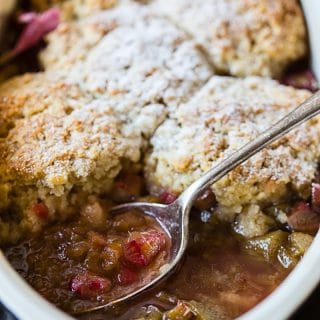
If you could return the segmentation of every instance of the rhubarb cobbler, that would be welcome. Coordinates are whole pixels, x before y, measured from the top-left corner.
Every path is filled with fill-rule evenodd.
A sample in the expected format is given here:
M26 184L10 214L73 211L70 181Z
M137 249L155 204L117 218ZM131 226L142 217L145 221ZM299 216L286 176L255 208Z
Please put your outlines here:
M232 319L252 308L275 289L301 259L311 243L320 223L320 117L313 118L246 161L209 188L193 204L188 248L179 270L163 285L128 303L81 315L82 310L105 304L143 285L155 277L171 257L171 239L159 223L138 210L130 210L119 215L111 215L110 209L113 205L137 201L171 204L195 180L307 99L317 88L317 82L308 67L306 29L301 8L296 0L214 0L188 1L79 0L51 1L32 0L18 5L11 19L12 47L3 46L0 62L4 80L0 86L0 243L8 260L27 282L45 298L63 310L81 319L166 319L171 320Z

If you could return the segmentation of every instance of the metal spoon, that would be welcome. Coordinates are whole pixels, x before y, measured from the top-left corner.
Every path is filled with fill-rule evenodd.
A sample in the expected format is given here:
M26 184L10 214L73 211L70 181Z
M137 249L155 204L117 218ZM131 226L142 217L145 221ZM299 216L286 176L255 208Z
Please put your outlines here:
M251 141L213 168L192 184L171 204L167 205L152 203L146 203L140 202L125 204L112 208L111 213L116 214L133 209L138 209L157 220L163 228L170 235L172 243L170 260L169 263L160 268L158 276L148 283L134 291L111 302L91 308L79 311L82 313L97 310L105 307L109 307L121 302L131 299L153 288L164 280L174 272L185 252L188 243L189 225L189 214L194 201L206 188L210 186L246 160L254 155L277 139L281 137L302 123L310 119L320 113L320 90L270 128L262 133L255 139Z

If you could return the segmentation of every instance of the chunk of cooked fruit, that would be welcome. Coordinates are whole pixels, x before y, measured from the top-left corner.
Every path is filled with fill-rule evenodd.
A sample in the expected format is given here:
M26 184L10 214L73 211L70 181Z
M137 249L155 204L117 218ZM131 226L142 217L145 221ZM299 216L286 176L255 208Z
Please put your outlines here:
M88 253L84 262L85 269L95 274L101 274L101 261L100 252L96 251L95 249L91 249Z
M34 205L33 204L32 210L37 217L41 219L47 219L49 216L49 211L47 207L44 203L41 202Z
M312 183L312 209L318 212L320 211L320 184L318 183Z
M105 248L104 249L100 254L101 262L101 266L104 271L108 273L116 269L119 265L120 258L122 253L122 249L121 246L109 246Z
M254 254L260 255L264 257L267 261L272 263L278 260L284 268L288 268L290 269L294 267L310 245L313 239L313 237L308 234L297 232L290 234L286 232L278 230L279 231L272 232L266 235L247 240L245 245L245 249Z
M146 266L150 264L153 260L166 245L166 240L164 232L152 229L144 232L133 232L130 236L127 242L124 244L123 249L124 258L125 262L136 267L141 268Z
M281 83L287 85L292 86L299 89L305 89L309 90L313 92L317 90L318 88L318 84L314 75L312 71L308 69L306 70L299 70L294 72L288 73L280 80Z
M166 191L162 193L161 193L159 197L161 202L162 203L166 204L170 204L174 202L177 198L177 195L174 193L170 191Z
M280 230L278 230L262 236L256 237L245 241L245 249L253 253L258 254L262 256L269 262L273 262L277 258L278 252L281 246L286 244L288 237L288 233Z
M185 302L179 302L176 307L165 313L164 318L164 319L169 320L200 320L201 318L194 309L191 305Z
M195 200L194 204L195 208L201 211L210 209L211 208L216 204L216 199L214 194L212 190L211 189L207 189Z
M160 203L161 201L160 197L152 195L148 195L140 197L137 199L138 201L139 202L156 203Z
M139 276L139 274L135 271L124 266L123 265L120 269L118 276L118 280L119 284L123 286L131 284L137 281Z
M320 219L320 215L312 209L308 203L302 201L298 203L292 208L292 209L288 217L288 224L291 229L295 231L299 231L309 233L314 233L319 229Z
M145 307L139 312L138 317L137 319L152 320L164 320L163 315L163 314L156 306L150 305L146 307Z
M143 267L147 265L146 259L145 258L142 252L142 246L138 244L136 240L132 240L127 243L124 247L124 258L126 262L128 262L133 265L139 267Z
M162 302L163 303L170 304L174 304L174 305L178 303L178 299L177 296L167 292L168 291L159 291L156 296L158 300Z
M83 261L85 258L87 254L89 249L89 245L88 242L84 241L80 241L76 243L68 246L67 249L67 254L70 258L75 260L76 261Z
M91 247L91 248L96 249L104 247L108 245L108 243L107 238L100 234L96 232L92 231L88 232L88 237L89 243Z
M118 231L123 232L134 231L146 224L146 220L140 211L133 209L125 213L117 215L114 220L113 225L114 228Z
M285 268L290 269L294 267L297 264L298 260L294 255L290 249L291 249L290 246L286 247L287 246L280 246L277 256L279 261L282 265Z
M300 257L304 255L304 254L310 246L313 240L313 238L311 235L299 232L293 232L293 233L289 235L289 241L291 245L292 249L292 251L295 255L296 256Z
M88 272L82 272L73 277L70 282L70 290L78 295L82 298L86 299L95 298L99 294L103 294L111 290L111 283L109 279L97 276L92 274Z
M136 174L128 173L121 173L119 177L115 182L114 185L111 196L113 200L119 202L123 203L128 202L134 200L138 198L142 192L143 186L143 181L142 177Z
M81 211L81 218L84 222L89 224L93 227L104 227L104 226L106 222L106 209L103 205L96 197L92 196L88 198L88 204L83 207Z

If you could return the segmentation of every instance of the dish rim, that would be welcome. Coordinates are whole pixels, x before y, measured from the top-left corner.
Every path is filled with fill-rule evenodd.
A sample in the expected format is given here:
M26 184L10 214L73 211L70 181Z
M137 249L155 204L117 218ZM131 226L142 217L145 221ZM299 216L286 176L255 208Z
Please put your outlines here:
M303 258L283 282L277 288L277 289L256 306L236 319L240 320L253 320L286 319L303 303L319 283L320 279L320 257L318 248L320 247L320 231L318 232L315 239ZM72 320L73 318L57 308L46 300L32 288L11 266L0 249L0 300L15 316L22 320L46 319L49 320ZM318 36L320 32L320 21L317 16L317 12L320 12L320 1L316 0L301 0L309 35L312 68L318 80L320 77L320 55L311 54L316 52L320 52L320 39Z

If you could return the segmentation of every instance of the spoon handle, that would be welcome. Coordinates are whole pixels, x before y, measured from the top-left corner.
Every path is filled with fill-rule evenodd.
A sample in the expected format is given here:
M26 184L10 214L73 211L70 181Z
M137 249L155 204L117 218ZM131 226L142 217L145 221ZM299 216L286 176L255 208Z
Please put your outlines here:
M299 125L320 113L320 90L313 95L299 106L287 115L261 134L255 139L247 143L243 147L236 151L227 158L211 169L187 188L177 200L182 207L187 208L191 207L193 200L207 188L220 179L236 167L252 156L259 152L261 150Z

